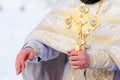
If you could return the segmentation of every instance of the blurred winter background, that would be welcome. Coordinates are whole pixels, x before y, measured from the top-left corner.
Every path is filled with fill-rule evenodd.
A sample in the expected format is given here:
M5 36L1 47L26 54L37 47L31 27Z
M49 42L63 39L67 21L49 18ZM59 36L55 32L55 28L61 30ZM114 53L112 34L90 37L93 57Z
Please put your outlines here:
M22 78L19 74L19 76L16 75L15 70L15 59L17 54L20 50L23 44L25 38L30 32L44 17L52 8L52 7L55 3L58 0L0 0L0 80L22 80Z

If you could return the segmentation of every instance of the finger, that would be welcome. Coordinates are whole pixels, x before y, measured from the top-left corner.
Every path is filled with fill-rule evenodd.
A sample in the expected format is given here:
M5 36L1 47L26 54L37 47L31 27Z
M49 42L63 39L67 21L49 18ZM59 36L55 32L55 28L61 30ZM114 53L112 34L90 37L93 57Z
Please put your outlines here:
M21 70L21 65L20 60L17 60L16 63L16 73L17 75L20 74Z
M79 56L70 56L69 59L69 61L75 61L79 60Z
M19 74L20 74L21 71L24 66L23 61L25 61L28 54L24 51L22 51L17 55L16 62L16 73ZM22 60L22 64L21 62Z
M79 51L72 51L70 55L73 56L75 56L83 54L83 51L81 50Z
M21 61L20 59L21 67L21 72L25 67L25 62L28 58L28 54L24 54L26 55L21 55Z
M22 71L25 67L25 61L23 60L21 60L21 63Z
M70 61L70 64L75 66L76 65L80 64L80 61Z
M80 53L73 51L75 52L71 52L70 56L76 56Z
M29 60L33 60L35 56L36 55L32 52L31 51L28 57Z
M22 54L22 53L18 55L16 59L16 73L19 74L21 74L19 73L23 70L21 69L24 68L24 62L26 59L27 54ZM21 64L21 62L22 62L22 63Z
M76 49L73 49L66 52L69 54Z
M18 66L19 60L18 62L19 56L20 55L17 55L15 63L16 73L17 75L18 73Z
M84 61L70 61L70 64L75 66L78 65L86 65L86 62Z
M71 65L71 68L78 69L81 67L77 66Z
M84 64L83 66L81 65L76 65L78 66L71 65L72 68L77 69L85 69Z
M20 56L21 60L24 61L27 59L29 54L28 53L24 53L24 51Z

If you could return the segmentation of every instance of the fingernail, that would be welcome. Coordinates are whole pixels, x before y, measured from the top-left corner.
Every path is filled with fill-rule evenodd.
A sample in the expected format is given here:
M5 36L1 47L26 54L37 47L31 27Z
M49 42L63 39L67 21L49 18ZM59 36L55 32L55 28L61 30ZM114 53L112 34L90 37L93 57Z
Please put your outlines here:
M20 71L19 69L16 74L19 75Z

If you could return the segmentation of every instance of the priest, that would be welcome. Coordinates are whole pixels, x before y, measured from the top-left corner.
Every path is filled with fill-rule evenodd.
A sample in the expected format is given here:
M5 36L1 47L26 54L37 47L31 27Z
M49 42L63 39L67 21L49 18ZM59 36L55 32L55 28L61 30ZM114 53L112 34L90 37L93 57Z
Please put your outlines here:
M23 79L26 80L119 80L120 78L120 71L119 73L120 65L120 37L119 33L120 29L120 9L119 7L120 1L116 0L60 0L43 20L30 34L25 40L25 44L22 49L18 54L16 60L16 71L19 75L22 71Z

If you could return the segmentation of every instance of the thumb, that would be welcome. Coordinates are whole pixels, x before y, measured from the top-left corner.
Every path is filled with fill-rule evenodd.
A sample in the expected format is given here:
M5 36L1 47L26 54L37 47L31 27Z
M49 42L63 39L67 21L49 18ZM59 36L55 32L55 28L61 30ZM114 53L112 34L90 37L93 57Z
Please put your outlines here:
M35 56L35 53L31 52L30 53L28 57L29 60L33 60Z

